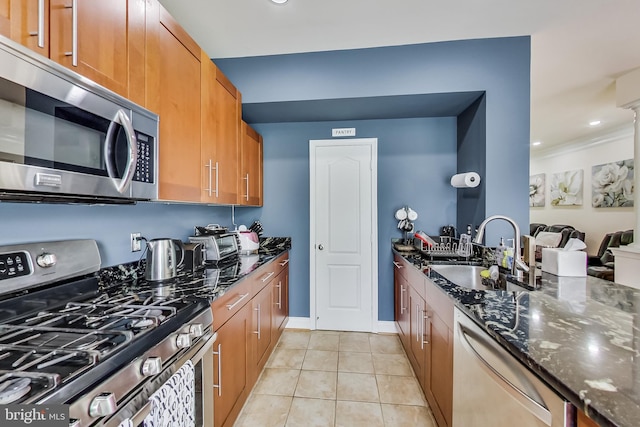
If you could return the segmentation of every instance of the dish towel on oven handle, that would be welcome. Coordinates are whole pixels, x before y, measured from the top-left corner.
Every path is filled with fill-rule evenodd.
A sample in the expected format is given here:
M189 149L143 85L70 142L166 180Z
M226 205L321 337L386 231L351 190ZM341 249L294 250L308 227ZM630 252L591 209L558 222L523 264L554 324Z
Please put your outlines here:
M144 427L195 427L195 371L194 366L191 361L187 361L179 370L170 377L168 381L161 386L151 397L151 411L144 421Z

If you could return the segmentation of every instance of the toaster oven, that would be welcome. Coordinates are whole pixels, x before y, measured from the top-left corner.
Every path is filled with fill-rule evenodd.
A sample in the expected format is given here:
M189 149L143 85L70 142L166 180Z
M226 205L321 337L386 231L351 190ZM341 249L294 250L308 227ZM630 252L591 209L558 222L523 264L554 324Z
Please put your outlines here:
M201 243L204 248L204 262L208 264L215 264L229 260L238 257L240 252L239 247L238 237L236 233L221 233L217 234L212 234L189 237L189 243Z

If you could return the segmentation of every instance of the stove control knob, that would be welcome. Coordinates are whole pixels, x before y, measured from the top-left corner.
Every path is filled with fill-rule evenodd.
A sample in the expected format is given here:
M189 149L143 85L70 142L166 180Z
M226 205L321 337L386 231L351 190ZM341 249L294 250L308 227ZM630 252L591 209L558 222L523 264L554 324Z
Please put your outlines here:
M45 252L36 257L36 261L39 266L43 268L48 268L54 266L57 262L57 258L55 254Z
M162 369L162 361L160 357L150 357L143 361L141 372L142 370L142 375L147 376L151 376L156 375L160 373Z
M89 409L89 413L91 417L102 417L110 415L116 412L117 408L117 403L115 395L112 393L106 392L108 393L102 393L97 396L91 401Z
M200 337L204 335L204 329L203 324L199 323L198 323L190 325L190 326L189 332L192 337L196 338Z
M177 335L176 342L176 346L181 349L187 348L191 346L191 335L188 333L181 333Z

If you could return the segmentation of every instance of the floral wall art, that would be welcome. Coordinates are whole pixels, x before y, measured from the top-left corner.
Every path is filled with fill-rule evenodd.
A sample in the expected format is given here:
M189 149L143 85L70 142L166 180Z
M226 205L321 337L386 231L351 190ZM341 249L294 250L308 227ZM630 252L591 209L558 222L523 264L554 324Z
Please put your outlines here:
M592 167L592 207L632 207L634 194L634 159L627 160L598 165Z
M545 173L530 176L529 189L529 207L545 207Z
M551 174L550 187L551 206L581 206L583 203L583 170L581 169Z

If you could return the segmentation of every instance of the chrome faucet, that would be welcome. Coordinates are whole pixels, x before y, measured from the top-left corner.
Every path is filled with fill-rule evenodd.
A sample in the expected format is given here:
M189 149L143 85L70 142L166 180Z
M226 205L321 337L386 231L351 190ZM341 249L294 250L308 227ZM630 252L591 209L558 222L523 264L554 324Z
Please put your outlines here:
M528 273L529 268L522 259L520 254L521 248L521 239L519 226L517 224L514 220L506 216L500 215L494 215L485 219L479 226L473 242L481 245L486 225L490 222L497 219L501 219L508 222L513 228L515 236L514 237L514 252L511 270L512 275L521 280L523 276L523 271Z

